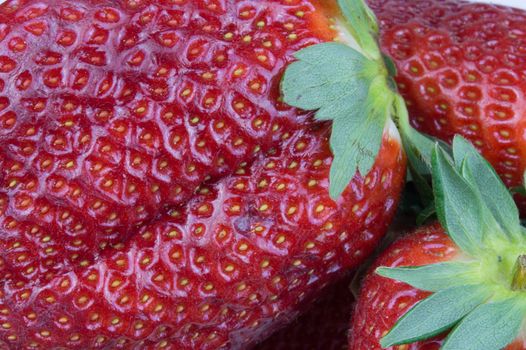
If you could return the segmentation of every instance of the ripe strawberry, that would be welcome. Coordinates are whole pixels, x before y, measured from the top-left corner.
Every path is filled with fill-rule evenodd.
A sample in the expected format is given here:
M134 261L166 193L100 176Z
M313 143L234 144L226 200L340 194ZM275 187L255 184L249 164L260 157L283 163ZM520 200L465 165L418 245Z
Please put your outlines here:
M280 102L278 86L284 69L298 49L334 39L337 34L322 8L307 0L254 1L178 0L103 0L65 1L10 0L0 6L0 108L0 170L0 346L16 349L39 348L151 348L196 349L249 346L274 330L281 319L294 314L322 288L359 263L374 247L393 215L404 178L405 160L397 132L391 127L386 110L354 110L359 115L374 117L376 146L370 151L341 136L346 132L366 134L360 127L334 125L329 148L329 125Z
M438 216L441 223L419 229L396 242L377 260L363 284L352 321L349 350L404 349L409 350L452 349L475 350L517 350L526 349L523 325L526 317L526 230L520 224L518 212L508 191L490 165L464 140L458 137L453 141L454 165L450 162L446 153L440 150L435 151L433 162L433 174Z
M259 340L277 327L273 320L296 314L300 305L313 298L319 289L362 261L374 248L378 240L385 231L394 212L404 176L405 161L398 139L385 135L379 158L367 177L356 176L336 203L328 195L328 179L332 156L327 142L328 128L324 127L316 130L301 130L293 133L281 149L277 148L251 165L239 168L236 173L213 184L203 185L195 196L184 206L171 209L149 224L140 228L128 242L108 247L98 261L78 267L39 283L11 279L3 282L0 301L0 339L11 348L48 347L89 348L134 348L209 349L221 347L240 348ZM25 248L23 243L9 252L15 254Z
M453 0L417 0L408 2L404 0L369 0L370 6L376 13L381 24L381 40L383 49L394 61L398 69L397 83L401 93L407 102L413 125L419 130L449 142L455 134L460 134L472 141L495 168L509 187L521 186L526 168L526 144L524 139L526 108L523 103L526 87L523 76L526 65L526 36L525 31L526 11L492 5ZM522 197L520 207L526 211L526 201Z
M71 262L93 261L101 249L129 238L139 226L152 220L165 208L185 204L204 180L213 181L230 174L242 164L250 164L257 155L279 144L297 129L311 123L310 115L287 106L278 101L280 72L293 58L291 54L303 47L335 37L322 10L306 0L268 1L165 0L73 1L9 0L0 5L0 219L7 232L0 235L0 256L14 273L31 265L32 271L24 274L31 280L37 274L56 273ZM25 236L24 255L12 253L20 238Z
M343 280L326 288L321 295L320 299L308 307L308 311L283 329L273 335L254 349L259 350L302 350L306 349L317 350L341 350L347 348L348 336L348 325L351 307L353 302L353 297L349 287L351 282L349 278L344 278Z
M422 291L405 283L380 276L373 271L382 266L395 267L420 266L452 260L458 256L458 249L445 233L442 227L437 223L417 230L401 238L385 251L382 255L374 264L369 273L363 281L362 288L358 301L355 307L350 332L350 350L368 349L373 350L381 350L380 340L411 307L428 296L429 292ZM391 347L386 349L425 350L438 350L442 342L443 337L438 337L405 346Z

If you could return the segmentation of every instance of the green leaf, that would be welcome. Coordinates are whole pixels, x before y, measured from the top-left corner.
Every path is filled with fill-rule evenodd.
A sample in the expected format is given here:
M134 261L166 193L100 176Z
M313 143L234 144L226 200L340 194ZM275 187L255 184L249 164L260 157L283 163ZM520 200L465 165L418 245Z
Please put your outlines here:
M424 225L425 223L436 215L436 206L433 200L430 204L419 213L416 219L416 223L419 227L420 226Z
M447 338L441 349L444 350L478 350L482 349L487 350L500 350L504 348L516 338L523 323L526 310L523 299L507 299L507 300L485 304L481 305L463 319L454 329Z
M480 280L480 267L478 262L446 262L416 267L407 267L393 268L379 267L376 271L379 275L406 283L418 289L433 292L448 288L473 284Z
M339 43L326 43L309 47L300 51L295 55L298 60L290 65L283 76L282 89L285 103L306 110L316 110L316 120L333 120L333 129L331 139L331 145L334 156L330 180L330 193L333 199L338 198L357 172L365 176L373 166L381 145L383 132L390 114L394 95L387 85L385 67L380 66L352 48Z
M468 165L467 159L465 159L461 166L460 170L464 179L469 182L477 193L477 195L481 204L482 216L482 232L485 232L489 234L485 237L491 239L500 236L501 240L507 241L515 235L512 233L507 234L504 230L499 224L490 210L484 201L476 182L475 177L472 172ZM517 237L520 236L520 226L518 226L515 234Z
M469 182L462 177L451 163L446 154L441 147L436 146L433 156L433 178L436 208L439 221L456 244L464 251L473 255L483 249L482 242L485 235L483 221L484 221L482 205L479 195Z
M285 72L281 85L284 101L288 104L306 110L317 110L316 116L317 120L330 120L345 117L361 119L359 114L364 112L356 108L361 108L369 90L370 75L365 74L368 70L369 60L359 52L345 45L337 43L325 43L308 47L294 54L297 61L290 64Z
M418 303L396 323L394 327L381 341L382 348L386 348L395 345L406 344L429 338L439 334L450 328L466 315L479 305L488 299L490 295L486 286L478 285L469 285L450 288L438 292L423 300ZM464 348L460 347L454 349L459 350ZM478 350L486 348L482 347Z
M361 123L356 123L351 119L336 119L333 123L333 128L331 136L331 146L334 156L334 158L330 173L330 194L332 198L338 198L347 186L357 172L365 176L373 166L377 155L381 146L383 131L384 129L378 126L386 124L388 116L388 111L380 109L381 104L375 104L373 100L369 105L365 106L369 117Z
M453 144L453 149L455 162L462 170L462 166L469 171L463 170L463 177L473 184L480 194L485 205L489 210L492 216L503 230L511 237L517 237L520 233L520 223L518 210L509 191L495 171L492 167L467 140L460 136L455 136Z
M349 30L365 55L371 59L376 60L382 56L378 45L378 39L379 27L375 15L368 7L363 0L338 0L339 6L346 21L346 26Z
M410 124L408 111L404 100L401 95L396 95L394 102L394 116L399 127L407 156L411 166L414 170L414 171L423 176L427 174L431 174L432 160L433 151L436 143L430 138L418 132Z

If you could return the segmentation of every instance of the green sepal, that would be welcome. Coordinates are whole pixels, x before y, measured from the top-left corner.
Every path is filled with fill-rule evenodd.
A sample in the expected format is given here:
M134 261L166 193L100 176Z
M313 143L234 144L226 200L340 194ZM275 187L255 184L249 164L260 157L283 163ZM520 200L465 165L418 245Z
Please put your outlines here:
M374 82L371 87L370 103L365 106L365 110L368 117L364 121L357 123L350 118L334 119L333 126L330 142L334 157L330 173L330 194L333 199L338 198L347 186L357 172L364 176L369 172L373 165L380 150L384 130L381 126L385 126L388 119L388 107L373 100L380 98L379 95L374 92L375 88Z
M393 268L381 267L376 270L378 275L406 283L418 289L432 292L436 292L443 289L465 285L475 284L481 280L480 275L480 264L474 261L456 261L454 262L447 262L417 267L403 267Z
M396 95L393 106L395 121L401 132L402 139L407 156L411 165L417 173L422 175L431 174L432 160L432 156L435 145L436 142L426 135L420 133L410 125L408 111L404 100L401 95Z
M478 350L482 349L487 350L500 350L511 344L518 334L524 321L524 317L526 310L525 300L523 296L517 297L480 305L463 319L453 330L447 337L445 342L442 346L441 350Z
M522 196L526 196L526 170L523 174L522 179L522 185L520 186L512 187L510 190L512 194L518 194Z
M331 139L331 146L334 156L330 179L330 194L333 199L338 198L357 172L365 176L373 166L381 146L383 133L390 115L394 94L388 87L386 81L386 72L381 71L382 67L376 62L371 61L361 53L345 45L337 43L326 43L309 47L296 53L295 57L299 60L290 65L283 76L282 89L285 103L306 110L316 110L315 117L319 120L333 120L333 128Z
M338 0L338 4L344 17L347 27L363 52L370 60L377 60L381 57L381 53L378 44L379 29L376 17L370 8L365 4L364 0Z
M478 285L463 285L442 290L419 302L398 321L394 327L381 341L382 347L386 348L395 345L407 344L432 337L441 333L449 329L465 316L478 306L487 300L491 295L486 286ZM458 350L463 348L454 348Z
M321 120L329 120L347 117L357 120L362 119L358 113L364 113L359 109L367 97L369 88L368 83L373 77L369 74L363 74L369 69L370 61L359 52L343 44L337 43L324 43L305 48L293 54L297 60L289 65L284 74L281 84L284 102L290 105L306 110L316 110L316 119Z
M429 205L419 212L417 216L416 221L417 226L421 226L425 224L428 221L435 217L436 213L435 204L433 199Z
M454 167L448 155L437 144L433 156L433 182L437 215L440 222L455 243L465 252L469 254L474 255L484 249L483 244L483 240L485 235L484 228L483 205L477 192L470 183L463 178Z
M409 123L409 115L403 98L399 95L396 95L394 105L394 116L400 130L403 145L408 161L409 173L419 195L423 206L428 207L433 201L434 196L432 188L429 182L429 178L431 174L431 170L432 154L434 149L435 143L432 139L416 131Z
M495 171L492 167L467 140L460 136L455 136L453 143L453 148L455 163L458 168L462 170L462 175L472 184L479 193L483 202L490 212L488 216L484 215L488 220L493 218L503 231L510 237L517 238L520 233L520 222L518 210L509 191ZM493 225L492 221L489 225Z

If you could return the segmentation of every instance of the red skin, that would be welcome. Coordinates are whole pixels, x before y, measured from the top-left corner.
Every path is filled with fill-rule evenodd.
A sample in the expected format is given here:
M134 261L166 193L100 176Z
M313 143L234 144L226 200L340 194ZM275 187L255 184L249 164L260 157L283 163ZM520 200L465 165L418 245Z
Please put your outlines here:
M280 149L214 184L204 186L185 206L167 212L151 223L140 228L128 242L107 248L98 260L34 285L13 278L5 282L0 292L0 339L16 349L24 349L34 342L43 347L93 348L154 348L162 345L170 349L213 349L219 347L238 349L260 340L281 325L280 318L291 319L321 288L337 279L345 271L357 266L374 249L394 214L404 179L405 160L398 140L385 137L380 154L372 171L366 179L357 175L338 202L333 202L328 196L328 176L332 157L328 144L328 127L307 129L293 133Z
M329 127L312 122L311 114L286 107L278 101L281 73L297 49L334 38L325 15L308 1L130 0L21 0L0 5L0 104L0 249L0 347L13 349L46 348L92 349L190 349L241 348L257 342L294 315L324 287L361 262L372 251L393 217L405 176L405 159L398 140L386 137L374 168L366 178L357 176L337 203L328 196L328 176L332 158L328 143ZM72 44L70 37L76 32L79 39Z
M326 288L321 294L321 298L311 305L306 313L298 318L292 323L276 333L255 348L255 350L342 350L347 346L348 338L348 324L351 313L351 307L354 299L350 289L351 280L348 277L335 284Z
M380 266L392 267L409 266L418 266L454 260L458 253L458 249L438 223L429 226L420 228L410 234L403 237L396 242L378 258L371 268L363 283L359 298L354 309L349 340L349 350L382 350L380 340L413 305L430 295L430 293L419 290L401 282L379 276L373 271ZM443 335L432 339L407 345L390 347L385 350L439 350L444 336ZM509 346L505 350L526 350L526 341L518 340L513 344Z
M398 68L398 85L409 107L412 123L417 129L450 142L455 134L460 134L472 141L492 164L509 187L522 186L522 177L526 167L526 139L524 135L526 128L526 80L523 75L526 68L526 11L491 5L470 3L454 0L368 0L381 22L383 50L393 58ZM522 211L526 211L526 200L519 198Z
M292 54L305 46L333 39L334 35L323 11L314 7L308 0L281 1L153 0L9 0L0 6L0 223L9 229L0 235L0 264L11 268L9 272L30 279L57 274L70 265L83 260L94 261L105 247L130 238L136 227L153 220L164 208L186 204L201 183L230 175L240 164L252 162L258 155L279 144L293 131L312 123L311 115L286 106L278 101L281 72L292 59ZM12 254L12 244L23 238L24 258ZM35 272L20 275L16 272L31 266ZM0 280L11 277L0 267ZM47 248L53 248L53 255L40 253ZM257 25L262 19L266 24L262 29Z

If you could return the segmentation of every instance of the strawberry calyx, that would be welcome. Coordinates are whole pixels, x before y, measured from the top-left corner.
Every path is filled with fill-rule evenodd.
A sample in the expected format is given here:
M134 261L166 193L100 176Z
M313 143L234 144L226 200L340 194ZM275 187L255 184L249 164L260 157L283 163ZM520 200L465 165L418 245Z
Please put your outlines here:
M365 174L369 172L379 152L382 136L392 122L396 124L413 171L419 178L430 172L432 151L434 143L430 138L419 133L410 125L408 112L402 96L398 93L394 79L396 69L392 60L381 52L379 45L379 27L375 16L363 0L337 0L340 11L334 19L340 33L338 42L317 44L298 51L295 55L296 61L288 66L283 77L281 85L284 102L292 106L305 110L315 111L315 119L323 121L332 120L333 128L330 142L334 157L330 178L330 194L333 199L338 198L356 173ZM423 192L431 192L428 185Z
M520 255L517 259L517 261L514 268L512 281L511 288L514 291L526 291L526 255Z
M432 174L437 216L444 229L459 248L459 255L451 261L416 267L392 268L379 267L376 272L382 276L400 281L422 290L432 292L430 296L418 303L405 314L381 341L383 347L413 343L449 331L441 350L462 349L476 349L499 350L512 343L523 327L526 315L526 229L520 225L519 213L510 193L489 163L482 157L470 143L458 135L453 141L452 156L437 144L432 155Z

